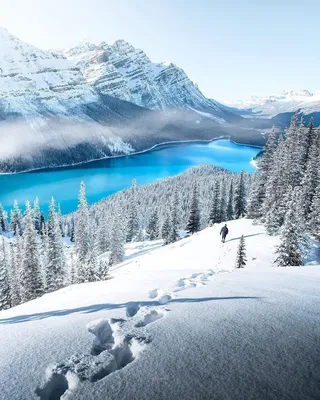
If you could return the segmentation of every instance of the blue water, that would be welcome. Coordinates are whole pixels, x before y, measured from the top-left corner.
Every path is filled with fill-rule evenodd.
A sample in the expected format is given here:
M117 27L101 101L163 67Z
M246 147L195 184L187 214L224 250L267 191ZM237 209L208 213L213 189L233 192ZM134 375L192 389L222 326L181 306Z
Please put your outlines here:
M178 174L190 167L201 164L212 164L238 173L243 169L248 172L253 171L254 167L250 164L250 160L259 152L258 148L237 145L227 140L219 140L206 144L183 144L162 146L153 151L135 155L91 162L73 167L45 170L13 175L0 175L0 201L7 210L11 207L15 198L22 207L26 200L34 201L35 195L39 197L41 207L45 212L52 195L59 202L63 213L67 213L76 209L80 182L83 180L86 184L87 196L90 203L96 202L102 198L120 190L129 187L133 178L137 179L138 184L149 183L158 179Z

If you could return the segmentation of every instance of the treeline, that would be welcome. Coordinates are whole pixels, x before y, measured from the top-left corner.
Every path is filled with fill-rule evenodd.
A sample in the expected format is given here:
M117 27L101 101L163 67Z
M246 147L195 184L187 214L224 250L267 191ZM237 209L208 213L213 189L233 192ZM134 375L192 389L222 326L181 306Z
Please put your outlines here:
M47 292L56 290L70 284L103 280L107 277L109 266L121 262L124 257L124 246L125 242L161 239L167 244L179 240L181 231L187 230L191 235L212 223L217 223L246 215L246 197L251 185L252 175L238 174L228 172L213 166L199 166L191 169L180 175L138 187L134 180L130 189L119 192L90 207L87 202L84 182L80 187L78 207L76 212L63 217L53 198L50 204L48 218L41 212L37 198L32 208L28 201L23 214L16 201L9 217L0 204L0 229L3 233L0 254L0 309L5 309L36 298ZM70 249L63 244L64 237L75 244ZM107 255L100 259L101 254ZM7 240L3 237L12 238Z
M305 256L309 250L308 237L313 237L319 241L320 238L320 128L315 127L312 119L306 129L303 119L299 120L296 113L292 118L290 126L285 132L277 137L274 130L269 134L263 157L259 165L260 172L256 175L248 202L248 217L262 221L270 235L281 234L281 244L277 249L276 266L287 266L302 265Z

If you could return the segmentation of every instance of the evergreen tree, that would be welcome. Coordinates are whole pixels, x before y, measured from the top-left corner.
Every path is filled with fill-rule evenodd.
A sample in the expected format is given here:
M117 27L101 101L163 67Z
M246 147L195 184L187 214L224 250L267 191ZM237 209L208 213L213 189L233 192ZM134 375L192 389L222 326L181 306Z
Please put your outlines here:
M105 260L101 259L98 261L97 276L97 280L100 281L106 280L108 278L109 266L107 262Z
M213 194L212 205L210 213L209 219L212 224L221 222L220 209L221 209L220 204L220 200L219 196L220 192L220 186L218 181L216 181L213 188Z
M71 285L76 283L78 282L76 270L74 257L74 253L72 252L70 255L70 265L69 278L69 282Z
M23 231L22 214L18 204L16 200L14 200L14 204L10 214L10 227L12 231L15 235L21 235Z
M234 208L233 210L234 204L234 194L233 185L233 181L231 178L230 182L228 198L227 208L226 215L226 219L228 220L232 220L234 217Z
M251 189L247 204L247 218L254 219L258 219L262 216L262 212L261 193L261 176L256 176L251 188Z
M311 234L317 239L315 240L320 240L320 182L317 188L317 189L312 202L310 218L309 227Z
M267 182L270 175L273 167L276 150L276 139L275 130L274 126L268 136L267 142L265 146L263 154L259 162L259 169L260 171L255 178L248 201L247 213L248 218L258 219L263 216L262 204L263 205L266 196L267 190Z
M64 252L64 248L62 239L60 226L57 214L55 208L55 202L52 197L49 208L48 233L48 253L46 271L46 283L48 291L53 291L57 290L61 288L65 285L66 275L66 261Z
M35 229L38 234L42 233L41 232L41 213L40 211L39 200L37 196L34 201L33 212L33 217Z
M198 189L197 184L194 184L191 205L187 227L187 230L189 234L193 234L199 231L200 229L200 216L198 194Z
M46 227L45 218L43 212L41 212L40 219L40 232L41 234L46 233Z
M119 263L123 261L125 255L124 244L123 232L123 228L120 222L121 217L118 212L118 215L114 218L111 235L111 249L109 262L111 266L112 265Z
M246 258L246 253L245 240L243 235L242 235L238 246L236 260L236 268L243 268L246 264L247 259Z
M77 265L77 270L78 280L80 283L86 281L86 270L87 266L86 264L89 258L89 254L91 249L93 245L92 231L90 228L89 213L89 209L86 197L85 186L83 182L81 182L80 187L78 209L76 214L75 229L74 235L75 237L75 241Z
M24 302L34 299L40 296L44 293L43 283L41 273L41 269L37 237L33 222L31 206L27 200L26 205L25 230L23 237L23 246L22 263L21 278L20 282L21 286L21 297Z
M129 214L127 233L126 241L129 242L133 241L138 232L139 228L139 224L138 219L136 204L136 180L132 180L132 185L130 190L131 200Z
M169 239L170 244L171 243L176 242L180 238L178 229L179 225L178 215L179 203L178 193L176 189L174 192L172 205L171 209L172 209L171 215L172 219L171 224L171 231Z
M9 229L8 224L8 218L7 213L4 209L1 203L0 204L0 232L8 232Z
M101 255L110 249L110 238L111 234L106 213L102 213L102 217L99 221L99 225L97 231L97 250Z
M221 223L222 221L226 221L227 217L227 203L226 186L225 179L222 179L220 187L220 210L219 214Z
M245 216L246 212L246 197L245 186L244 171L242 170L236 187L235 194L235 199L234 208L235 218L238 219Z
M155 240L159 238L159 222L158 213L156 210L151 214L147 229L147 233L149 236L149 240Z
M12 306L12 302L11 291L9 280L9 272L8 274L9 264L8 255L6 249L3 236L2 237L2 254L0 254L0 310L8 309Z
M302 233L299 226L299 221L297 217L297 204L299 192L295 189L293 193L292 198L288 206L288 210L286 214L284 224L281 233L281 240L280 244L277 248L276 253L275 265L284 267L289 266L297 266L302 265L303 261L303 255L302 251L300 247L303 241L302 237Z
M163 221L161 232L161 236L164 241L164 243L165 245L170 243L170 241L172 234L172 219L169 206L167 206L167 210L165 216L164 223Z
M20 285L19 278L21 274L20 246L21 238L17 236L16 243L11 246L10 253L11 251L10 257L11 269L10 267L11 272L10 277L10 284L11 292L12 306L20 305L21 301L20 290Z

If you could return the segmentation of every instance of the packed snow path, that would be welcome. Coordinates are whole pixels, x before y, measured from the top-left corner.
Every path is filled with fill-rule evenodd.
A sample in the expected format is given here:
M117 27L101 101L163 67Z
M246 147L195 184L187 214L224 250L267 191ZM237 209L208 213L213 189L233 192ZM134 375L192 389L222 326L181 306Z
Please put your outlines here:
M262 226L253 226L249 220L229 222L230 235L224 245L220 244L219 225L169 246L158 248L134 258L134 245L129 246L127 260L111 270L112 279L105 282L72 286L10 310L0 313L0 364L1 372L0 399L140 399L316 399L320 397L320 269L317 265L299 268L270 268L277 239L265 236ZM246 237L248 265L242 270L233 270L237 245L242 232ZM143 244L137 244L137 253Z

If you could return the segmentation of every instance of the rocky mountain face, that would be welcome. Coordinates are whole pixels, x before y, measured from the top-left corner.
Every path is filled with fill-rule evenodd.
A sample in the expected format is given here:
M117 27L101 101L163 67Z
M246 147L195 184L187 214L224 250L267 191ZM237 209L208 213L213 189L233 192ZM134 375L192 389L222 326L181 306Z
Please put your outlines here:
M298 110L302 113L307 115L313 113L320 112L320 90L315 91L303 90L297 91L289 90L285 90L273 95L264 97L253 96L246 100L237 102L233 104L226 104L235 112L234 108L238 108L238 113L245 117L250 117L254 116L257 117L272 118L279 114L288 113L292 113Z
M195 84L191 81L183 70L171 62L153 63L143 51L135 48L124 40L118 40L112 45L103 42L98 45L87 43L80 44L64 52L66 57L83 71L87 82L102 93L124 100L129 101L140 106L165 112L172 109L185 109L189 107L200 111L204 110L220 119L220 123L223 123L223 117L229 118L220 107L212 100L206 98Z
M112 47L102 43L99 47L88 45L68 51L69 60L61 53L40 50L22 41L4 29L0 29L0 172L14 172L46 167L53 167L78 163L110 156L127 154L147 149L159 143L181 140L207 140L224 135L242 143L263 144L264 138L259 131L236 126L232 121L243 119L219 108L210 100L206 99L180 69L170 64L153 65L145 54L122 41L118 41Z

